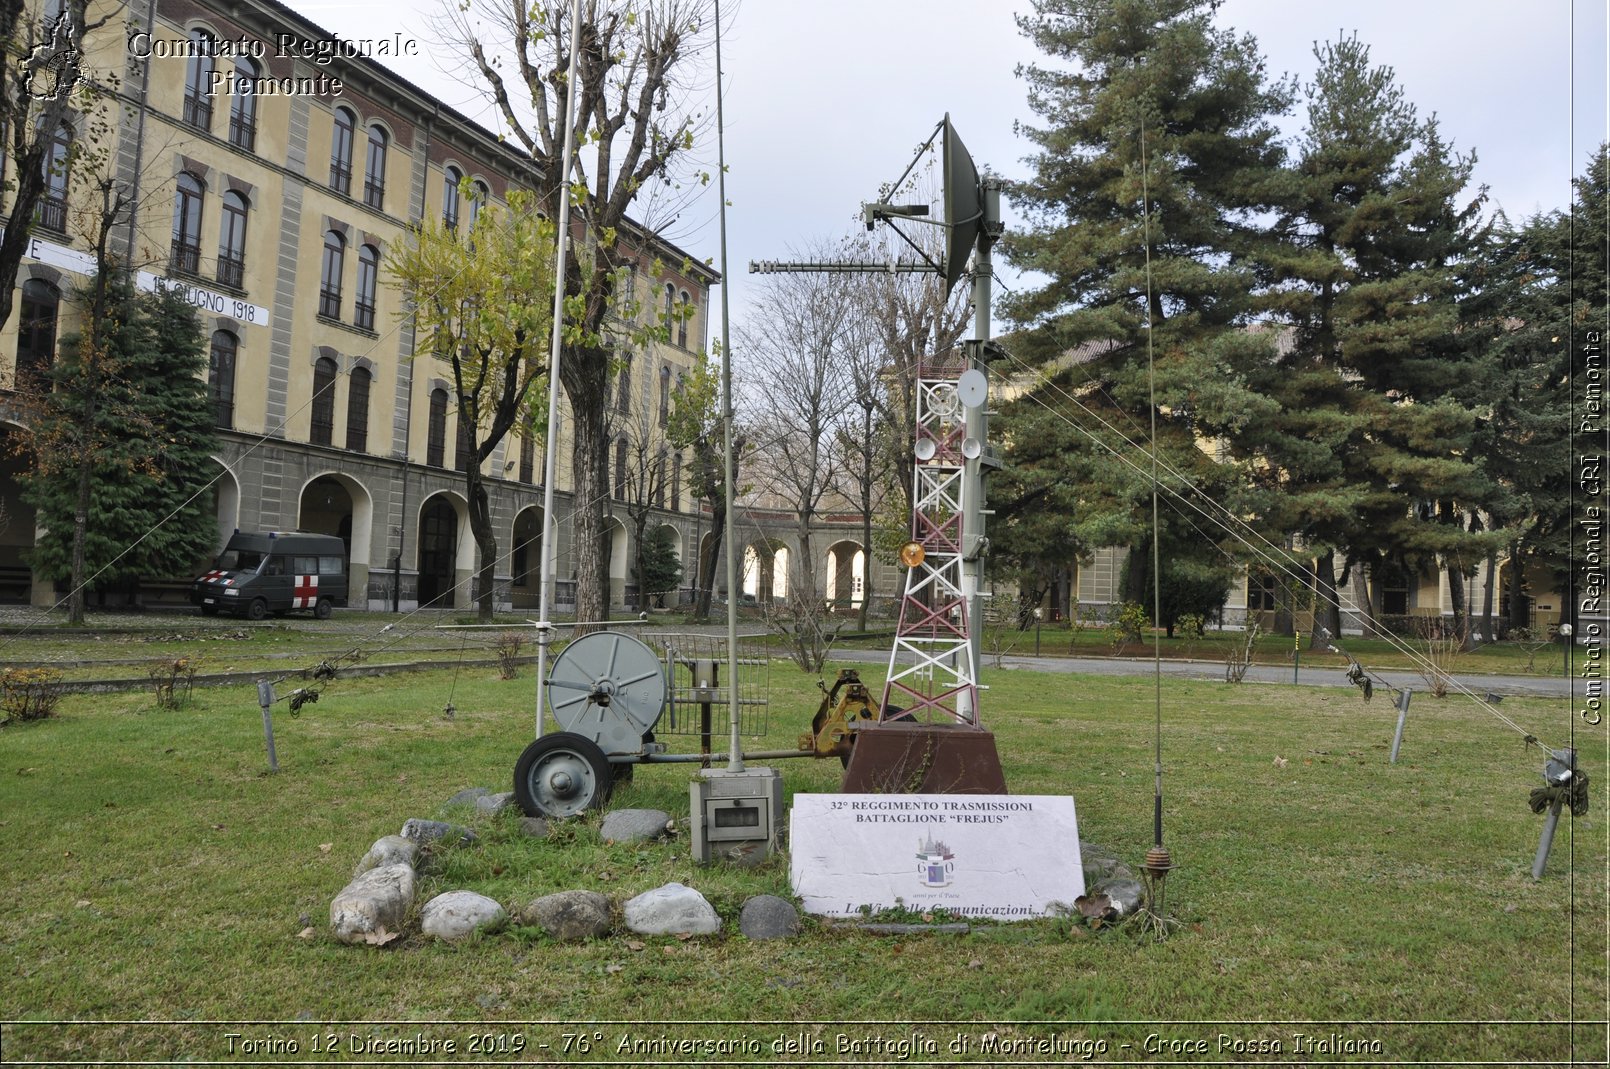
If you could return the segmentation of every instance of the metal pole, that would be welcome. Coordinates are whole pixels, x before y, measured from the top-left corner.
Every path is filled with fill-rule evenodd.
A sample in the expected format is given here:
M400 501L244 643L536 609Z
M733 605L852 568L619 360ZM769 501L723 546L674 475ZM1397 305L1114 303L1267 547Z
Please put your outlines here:
M985 543L984 529L983 456L964 460L961 585L969 626L969 678L977 681L982 647L981 585L982 553ZM992 329L992 291L993 271L991 251L1000 223L1000 187L992 178L982 182L982 220L975 246L973 265L973 332L979 359L975 369L988 374L983 358ZM987 412L988 398L984 403L965 411L965 433L983 446L988 440ZM957 713L977 722L977 710L972 708L968 694L965 690L958 698Z
M271 707L275 699L272 682L260 679L257 684L267 750L269 770L274 773L278 770L271 716Z
M1395 732L1391 750L1389 763L1395 763L1399 754L1406 717L1412 694L1412 689L1404 688L1400 693L1399 700L1397 704L1398 714Z
M1532 869L1533 880L1540 880L1543 875L1547 859L1549 855L1563 805L1563 800L1557 800L1551 804L1543 827L1541 839Z
M581 0L572 0L571 19L572 44L565 83L564 136L559 193L552 327L550 344L548 425L544 461L543 525L537 630L537 660L534 732L536 737L542 737L547 651L552 632L549 616L551 590L557 555L555 541L554 499L559 411L558 400L564 300L566 285L566 258L569 233L570 180L575 148L575 92Z
M729 772L744 771L744 759L741 751L740 706L737 640L737 557L734 551L735 517L732 386L729 316L731 279L728 268L727 245L723 106L720 3L714 3L718 156L719 227L720 239L722 394L724 439L724 489L726 514L723 541L727 551L727 633L729 664L728 674L730 733Z

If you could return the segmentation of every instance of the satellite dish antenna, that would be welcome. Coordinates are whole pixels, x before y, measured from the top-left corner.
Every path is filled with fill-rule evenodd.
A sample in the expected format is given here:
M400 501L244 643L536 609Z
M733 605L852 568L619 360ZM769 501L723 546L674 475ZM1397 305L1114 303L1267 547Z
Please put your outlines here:
M957 382L957 393L963 405L970 409L980 408L987 401L988 389L988 379L983 371L973 368L962 373Z
M977 438L969 436L964 439L961 445L961 451L964 457L969 460L976 459L981 456L983 451L982 444Z
M967 261L973 250L982 225L984 211L983 192L978 173L972 158L954 130L947 113L944 118L942 141L945 221L947 228L946 254L943 269L944 291L947 296L965 273Z
M936 455L937 449L936 443L930 438L919 438L914 445L914 453L919 461L926 462L930 460Z
M946 422L953 422L961 412L961 404L955 386L947 382L940 382L930 390L929 406L933 413Z

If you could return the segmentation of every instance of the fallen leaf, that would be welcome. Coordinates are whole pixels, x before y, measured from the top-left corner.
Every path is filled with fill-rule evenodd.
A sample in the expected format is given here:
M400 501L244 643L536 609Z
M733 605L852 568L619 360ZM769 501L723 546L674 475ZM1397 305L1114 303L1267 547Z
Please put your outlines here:
M1288 761L1284 757L1276 756L1273 761L1273 766L1277 768L1283 768L1287 767Z
M330 853L333 847L333 843L327 842L319 844L319 849L321 853L326 854Z
M211 825L213 830L225 830L225 825L219 823L215 823Z
M86 899L80 899L75 902L75 906L78 908L86 908L90 907L92 903Z
M612 963L605 966L606 973L611 974L619 973L624 970L624 966L619 964Z
M627 948L635 952L642 951L645 947L645 942L634 940L628 940L626 943Z
M310 926L302 929L298 934L298 938L305 940L310 940L316 937L316 929Z
M692 933L680 932L676 934L676 938L680 941L686 942L693 938Z
M967 963L967 968L974 969L980 968L984 965L982 959L974 958Z

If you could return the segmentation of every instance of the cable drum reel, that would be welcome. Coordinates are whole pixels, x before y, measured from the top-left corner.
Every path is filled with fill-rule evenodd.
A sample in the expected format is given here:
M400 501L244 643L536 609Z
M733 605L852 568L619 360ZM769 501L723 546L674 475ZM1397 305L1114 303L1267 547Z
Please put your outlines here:
M666 707L668 685L663 664L651 648L632 636L602 630L571 641L554 660L547 687L549 709L562 730L536 739L524 749L515 766L514 794L526 815L559 818L573 816L606 803L619 772L630 772Z

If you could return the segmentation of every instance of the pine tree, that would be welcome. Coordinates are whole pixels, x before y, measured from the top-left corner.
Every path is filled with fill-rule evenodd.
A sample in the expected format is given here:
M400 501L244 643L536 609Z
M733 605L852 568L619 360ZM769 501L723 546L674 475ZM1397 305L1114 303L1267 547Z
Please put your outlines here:
M1414 570L1446 565L1457 614L1462 608L1463 577L1475 568L1494 536L1473 534L1463 522L1492 490L1468 455L1475 420L1454 395L1471 362L1469 341L1458 333L1460 271L1479 237L1480 196L1461 207L1456 201L1469 179L1475 157L1458 154L1442 140L1434 120L1420 120L1389 68L1372 66L1368 48L1353 37L1316 47L1319 71L1307 90L1307 123L1292 166L1281 176L1283 205L1272 243L1261 248L1268 267L1267 306L1290 330L1276 360L1241 365L1251 387L1272 404L1264 418L1226 429L1233 451L1246 464L1251 492L1241 507L1261 520L1268 533L1295 533L1317 558L1315 640L1340 630L1335 556L1344 550L1351 565L1392 563Z
M1566 374L1569 329L1568 222L1560 212L1533 217L1517 228L1500 215L1487 236L1472 277L1472 294L1462 305L1461 331L1471 339L1479 360L1459 392L1477 418L1471 453L1494 487L1485 505L1488 527L1507 532L1509 627L1523 626L1527 571L1541 567L1558 590L1569 572L1570 470L1558 460L1569 453L1570 413ZM1482 633L1494 634L1491 599L1496 580L1498 549L1487 556L1488 598L1482 610Z
M195 309L175 293L136 295L127 276L119 271L90 283L103 311L91 330L67 337L49 374L50 390L33 399L32 446L36 462L25 480L25 494L45 531L34 548L31 566L50 578L73 577L73 539L82 475L88 475L88 507L85 511L82 582L97 590L136 584L141 577L184 574L217 548L210 498L202 492L213 472L210 454L216 447L204 382L205 356Z
M1042 125L1021 130L1038 148L1034 177L1010 190L1032 228L1006 236L1005 253L1020 269L1045 275L1049 281L1006 302L1008 313L1027 327L1017 352L1042 366L1057 366L1068 395L1042 391L1038 398L1102 440L1075 434L1062 452L1029 455L1029 440L1010 441L1008 464L1032 463L1043 469L1029 477L1068 496L1081 483L1097 488L1064 505L1065 521L1112 544L1138 546L1150 526L1149 460L1144 453L1155 415L1162 470L1183 472L1200 484L1215 479L1213 461L1197 446L1198 436L1267 417L1270 402L1247 389L1238 368L1268 358L1270 339L1244 330L1259 281L1259 213L1272 206L1283 152L1271 119L1290 105L1290 86L1268 80L1254 40L1214 26L1210 0L1038 0L1033 14L1019 18L1020 27L1055 63L1021 70ZM1165 541L1216 555L1219 549L1166 508L1162 518L1179 529ZM1013 511L1010 480L996 479L991 505L1004 515Z

